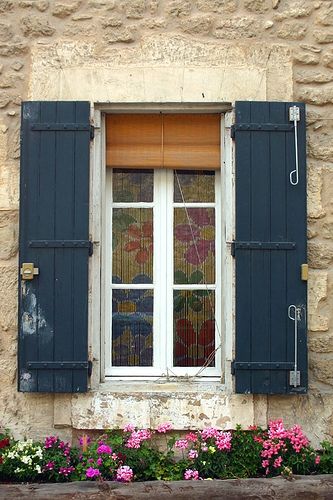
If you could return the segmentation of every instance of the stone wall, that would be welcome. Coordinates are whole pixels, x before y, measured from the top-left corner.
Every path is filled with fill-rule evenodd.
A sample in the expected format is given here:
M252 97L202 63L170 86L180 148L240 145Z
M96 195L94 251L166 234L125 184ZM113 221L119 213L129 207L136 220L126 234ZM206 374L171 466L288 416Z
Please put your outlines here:
M223 394L218 401L211 390L211 411L204 423L264 423L271 417L284 417L288 423L301 422L311 437L318 439L333 435L333 96L333 2L328 0L161 0L0 0L0 381L0 423L19 435L28 434L38 436L51 432L54 425L69 437L73 428L112 426L112 407L120 404L116 396L104 392L102 398L96 392L92 400L89 396L28 395L16 392L17 282L19 150L20 102L25 99L64 99L83 98L92 101L198 101L203 95L206 100L262 99L301 100L308 104L308 143L309 301L309 365L310 385L309 396L299 397L235 397L229 400ZM177 407L191 415L191 408L199 405L194 395L185 408L179 403ZM151 406L144 421L153 424ZM139 412L145 399L136 395ZM109 417L103 419L103 401ZM171 411L166 396L164 410ZM90 418L93 410L101 419ZM178 427L190 425L186 419Z

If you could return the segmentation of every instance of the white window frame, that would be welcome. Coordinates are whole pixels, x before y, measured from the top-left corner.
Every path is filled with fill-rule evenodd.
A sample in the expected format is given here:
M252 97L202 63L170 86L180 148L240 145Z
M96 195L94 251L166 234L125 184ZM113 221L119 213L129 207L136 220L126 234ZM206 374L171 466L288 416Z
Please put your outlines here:
M234 153L230 130L233 119L232 107L230 103L189 104L185 103L169 104L152 104L127 103L121 104L97 105L92 106L92 117L95 129L95 138L92 144L91 153L90 188L90 237L94 244L94 253L90 261L89 276L89 356L93 363L93 369L90 381L90 388L96 390L104 390L108 387L107 383L112 380L112 387L121 389L122 380L129 381L132 377L106 377L105 370L105 324L104 317L105 303L104 290L105 284L102 270L105 263L105 256L102 251L103 239L105 232L105 183L106 179L105 154L105 126L104 115L110 112L147 113L165 111L175 113L188 112L201 113L221 113L221 167L224 172L221 177L223 208L222 213L221 238L221 271L223 287L221 293L221 333L222 337L221 360L221 376L205 376L206 383L219 381L219 389L228 393L232 392L232 379L230 367L233 356L234 344L234 263L230 251L230 243L234 237ZM173 382L172 386L176 389L178 378L169 374L158 379L137 376L132 378L140 385L133 385L133 390L153 390L155 383ZM189 382L199 384L204 380L201 376L196 379L190 377ZM185 378L179 375L179 389L184 386ZM145 386L141 385L144 380Z
M173 285L174 272L173 267L173 220L174 208L184 208L183 203L173 203L173 170L154 169L154 203L112 203L112 169L106 168L106 186L105 207L106 219L104 240L105 264L102 271L106 277L105 282L105 315L106 319L105 324L105 377L161 377L171 374L175 376L191 377L196 375L201 367L173 367L173 290L180 290L205 289L215 291L215 347L222 345L221 332L221 245L217 244L221 239L221 203L220 196L221 190L220 171L215 172L215 203L195 203L185 204L188 208L202 207L215 209L215 268L216 282L211 285ZM112 308L111 289L152 289L154 293L153 330L153 367L120 367L112 366L111 353L111 326ZM153 258L154 284L129 284L112 286L111 282L112 270L112 243L111 239L112 217L112 208L153 208L154 233L154 251ZM206 368L201 372L203 377L221 377L221 347L215 353L215 366Z

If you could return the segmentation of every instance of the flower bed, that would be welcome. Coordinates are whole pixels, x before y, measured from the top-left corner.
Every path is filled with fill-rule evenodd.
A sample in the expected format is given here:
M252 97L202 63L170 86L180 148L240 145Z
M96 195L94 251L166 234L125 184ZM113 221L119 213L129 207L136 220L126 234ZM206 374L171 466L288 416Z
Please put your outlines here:
M92 440L86 435L81 437L77 446L72 446L55 436L46 437L44 443L29 440L16 442L7 435L0 435L0 482L57 482L91 480L103 480L123 482L158 480L172 480L227 479L256 477L289 476L293 474L324 474L333 473L333 445L326 441L321 444L322 448L318 450L313 449L299 425L295 425L288 429L284 427L282 420L271 421L267 430L255 427L244 430L239 426L234 430L224 432L213 427L189 433L184 437L178 439L173 435L171 423L163 423L155 430L135 428L131 423L122 430L114 430L108 431L96 440ZM162 449L156 445L156 435L165 436L165 445Z

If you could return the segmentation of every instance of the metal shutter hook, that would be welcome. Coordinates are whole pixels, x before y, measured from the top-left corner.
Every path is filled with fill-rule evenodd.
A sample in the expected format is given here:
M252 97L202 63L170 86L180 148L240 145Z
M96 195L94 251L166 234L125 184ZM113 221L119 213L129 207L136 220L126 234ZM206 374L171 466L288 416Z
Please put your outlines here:
M300 121L300 108L296 106L293 106L289 108L289 120L294 122L294 126L295 146L295 168L294 170L290 172L289 178L290 182L293 186L297 185L299 181L299 172L298 149L297 126L297 122Z

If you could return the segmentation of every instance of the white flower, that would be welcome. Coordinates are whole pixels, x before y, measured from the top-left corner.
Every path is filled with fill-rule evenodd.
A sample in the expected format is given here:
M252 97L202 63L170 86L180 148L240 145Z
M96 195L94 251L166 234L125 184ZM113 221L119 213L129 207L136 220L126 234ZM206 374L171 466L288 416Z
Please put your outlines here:
M17 473L23 472L23 469L22 469L18 467L19 468L16 468L14 472Z
M40 465L36 465L35 468L35 469L38 473L39 474L42 472L41 469Z
M35 453L35 457L37 457L42 458L43 456L43 452L41 448L38 448Z
M21 458L21 462L25 464L29 464L29 466L32 462L32 461L31 457L27 455L23 455Z

